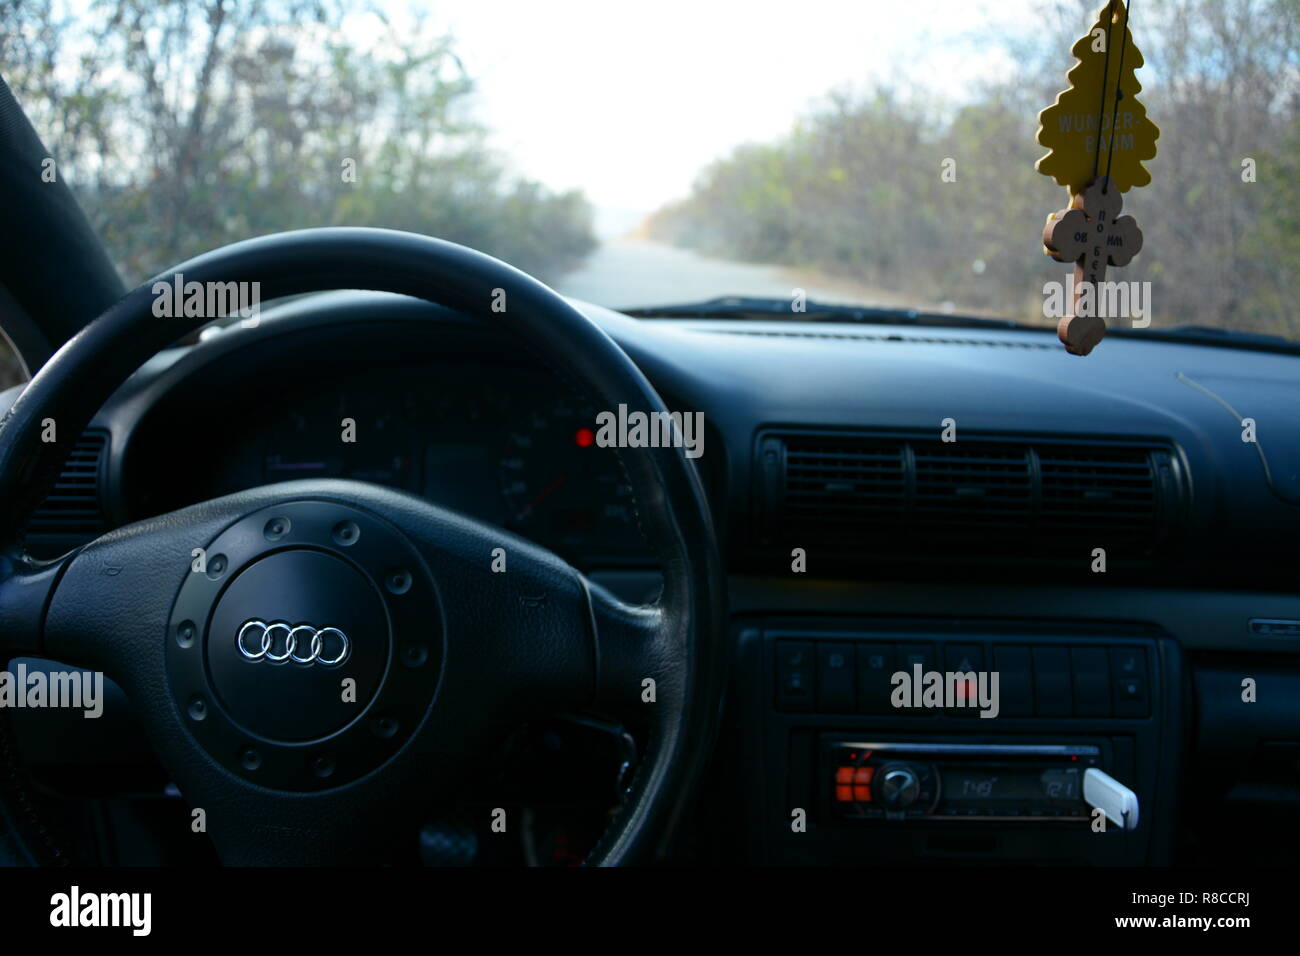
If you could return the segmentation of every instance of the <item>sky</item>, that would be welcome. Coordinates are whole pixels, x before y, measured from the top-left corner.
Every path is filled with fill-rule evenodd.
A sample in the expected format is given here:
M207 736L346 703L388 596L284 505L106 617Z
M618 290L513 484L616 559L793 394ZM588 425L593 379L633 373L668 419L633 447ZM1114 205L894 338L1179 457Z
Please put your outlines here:
M606 237L625 232L663 203L685 196L700 169L741 143L776 139L831 89L864 87L872 81L902 79L955 98L979 78L1007 76L1015 66L989 37L991 31L1024 29L1035 0L699 0L548 0L440 0L419 6L456 38L456 49L477 87L475 117L493 129L493 145L506 157L513 171L557 189L582 188L597 210L597 231Z

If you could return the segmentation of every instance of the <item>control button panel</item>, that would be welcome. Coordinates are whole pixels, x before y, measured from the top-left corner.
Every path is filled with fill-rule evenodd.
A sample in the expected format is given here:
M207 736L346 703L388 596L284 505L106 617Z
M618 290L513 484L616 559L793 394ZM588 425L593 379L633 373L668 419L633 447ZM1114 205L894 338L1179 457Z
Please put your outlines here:
M1148 646L1106 643L981 642L977 640L892 642L848 637L823 640L799 637L781 638L775 642L775 707L791 713L864 714L880 716L977 718L982 709L977 696L991 690L991 676L984 687L972 679L952 681L951 692L935 707L925 700L919 688L929 675L997 675L997 716L1007 718L1103 717L1144 718L1151 715L1153 685Z

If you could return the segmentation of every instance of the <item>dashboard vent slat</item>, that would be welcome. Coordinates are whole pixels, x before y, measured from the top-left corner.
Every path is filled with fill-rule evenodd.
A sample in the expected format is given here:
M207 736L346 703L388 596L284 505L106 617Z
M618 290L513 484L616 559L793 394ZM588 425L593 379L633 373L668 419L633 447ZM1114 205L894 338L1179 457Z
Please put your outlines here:
M101 480L108 446L108 432L92 428L81 435L72 448L50 492L33 514L27 529L29 535L73 535L87 538L97 536L108 528L101 494L102 484Z

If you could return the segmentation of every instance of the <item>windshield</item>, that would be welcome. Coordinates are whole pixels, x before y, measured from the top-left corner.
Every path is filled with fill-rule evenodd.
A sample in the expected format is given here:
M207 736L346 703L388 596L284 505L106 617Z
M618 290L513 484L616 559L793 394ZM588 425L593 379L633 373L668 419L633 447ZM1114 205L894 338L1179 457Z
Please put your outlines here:
M660 1L653 4L439 0L435 3L51 0L4 5L0 67L129 284L226 242L286 229L335 224L382 226L436 235L494 254L580 299L618 308L649 307L732 296L900 307L1056 326L1046 286L1066 281L1073 268L1043 255L1043 222L1071 201L1063 187L1036 170L1038 116L1066 87L1075 45L1098 17L1099 0L916 0L903 4ZM1142 251L1107 277L1135 282L1133 311L1153 328L1188 324L1300 338L1300 71L1295 0L1141 0L1130 7L1141 100L1160 133L1148 185L1124 192L1124 207L1143 231Z

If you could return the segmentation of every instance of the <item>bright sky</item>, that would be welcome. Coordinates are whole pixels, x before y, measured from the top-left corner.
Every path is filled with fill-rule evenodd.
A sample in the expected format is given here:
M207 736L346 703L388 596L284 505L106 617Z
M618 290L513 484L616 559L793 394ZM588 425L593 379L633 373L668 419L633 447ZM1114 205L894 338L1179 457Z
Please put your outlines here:
M869 81L901 77L957 97L972 81L1011 70L1007 56L986 40L991 29L1024 29L1033 0L662 0L635 4L625 0L437 0L429 5L434 23L446 26L457 39L457 49L479 89L477 117L494 130L496 147L510 159L515 171L558 189L581 187L598 209L598 230L607 235L624 231L662 203L685 195L699 169L740 143L778 137L818 98L834 88L861 87Z

